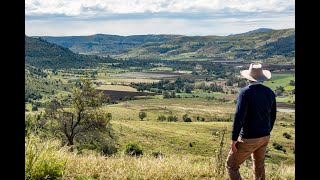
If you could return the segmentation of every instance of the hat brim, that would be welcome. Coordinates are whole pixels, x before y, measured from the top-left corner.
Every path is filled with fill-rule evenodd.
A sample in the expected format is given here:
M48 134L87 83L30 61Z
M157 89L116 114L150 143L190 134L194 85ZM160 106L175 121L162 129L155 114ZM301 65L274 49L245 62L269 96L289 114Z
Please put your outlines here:
M266 81L270 79L271 77L271 72L268 70L263 70L263 75L257 77L253 77L249 75L249 70L244 70L240 71L240 74L247 79L253 81L258 82L262 81Z

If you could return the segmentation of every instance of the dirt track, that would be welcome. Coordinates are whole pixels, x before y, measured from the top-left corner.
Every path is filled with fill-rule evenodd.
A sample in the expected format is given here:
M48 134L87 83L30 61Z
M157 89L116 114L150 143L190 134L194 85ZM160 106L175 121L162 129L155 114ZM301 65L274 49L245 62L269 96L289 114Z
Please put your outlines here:
M291 109L295 109L295 104L291 104L279 102L278 104L277 102L277 107L280 108L286 108Z

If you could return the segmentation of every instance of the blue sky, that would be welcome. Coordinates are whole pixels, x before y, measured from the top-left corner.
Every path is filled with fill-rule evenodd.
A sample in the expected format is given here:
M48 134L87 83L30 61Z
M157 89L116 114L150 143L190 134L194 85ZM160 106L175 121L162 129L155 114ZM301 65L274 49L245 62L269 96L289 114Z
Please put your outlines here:
M25 31L27 36L60 36L81 35L104 34L126 35L149 34L170 34L193 35L226 35L240 33L260 28L265 28L282 29L295 27L295 0L53 0L25 0L25 11L26 17L25 21L26 29Z

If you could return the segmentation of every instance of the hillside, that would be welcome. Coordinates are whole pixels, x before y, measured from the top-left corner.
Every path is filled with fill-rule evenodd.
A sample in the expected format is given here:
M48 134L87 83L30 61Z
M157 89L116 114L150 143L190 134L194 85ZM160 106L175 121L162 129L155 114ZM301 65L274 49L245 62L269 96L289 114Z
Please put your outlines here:
M27 64L25 66L25 102L31 102L37 100L43 99L44 95L45 96L56 94L60 91L65 90L64 87L66 86L63 86L61 81L57 80L58 81L48 78L48 73L41 69Z
M260 28L258 29L257 29L243 33L236 34L232 34L229 36L232 36L245 35L258 33L265 32L273 30L274 29L266 28Z
M89 36L76 36L54 37L45 36L41 37L49 42L57 44L68 48L74 52L85 54L93 54L101 56L107 56L124 58L133 57L155 57L165 59L199 59L216 60L235 59L254 60L254 59L265 60L275 58L282 59L282 61L289 61L293 60L295 49L294 45L295 41L295 29L272 30L270 29L260 29L241 34L229 36L194 36L172 35L146 35L124 36L106 35L100 34Z
M110 62L114 59L110 58L103 58L96 56L90 56L82 55L75 53L64 47L50 43L42 39L25 36L25 63L39 68L61 69L74 68L92 67L98 65L98 63L105 63Z

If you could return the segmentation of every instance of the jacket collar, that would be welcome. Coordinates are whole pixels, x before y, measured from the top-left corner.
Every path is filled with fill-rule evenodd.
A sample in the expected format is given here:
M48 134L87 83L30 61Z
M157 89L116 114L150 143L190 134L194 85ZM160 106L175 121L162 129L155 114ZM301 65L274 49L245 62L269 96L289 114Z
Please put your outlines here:
M253 82L249 84L249 86L254 85L262 84L262 82Z

